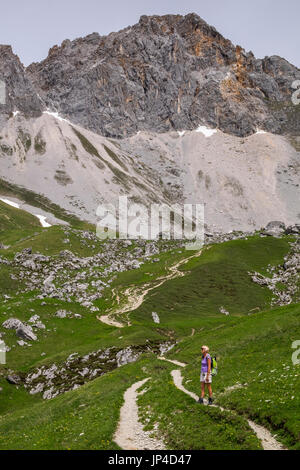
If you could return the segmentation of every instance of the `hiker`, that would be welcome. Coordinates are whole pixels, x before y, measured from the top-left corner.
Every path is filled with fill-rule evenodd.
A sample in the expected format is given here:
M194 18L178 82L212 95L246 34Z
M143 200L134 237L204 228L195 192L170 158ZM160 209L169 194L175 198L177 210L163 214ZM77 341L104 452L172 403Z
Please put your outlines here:
M208 405L211 405L213 403L212 392L212 385L211 387L212 379L212 373L211 375L212 363L211 357L208 353L210 349L206 346L202 346L201 351L202 352L201 369L200 379L201 385L201 397L198 402L201 404L205 403L204 402L205 390L205 383L207 387L209 394L209 398Z

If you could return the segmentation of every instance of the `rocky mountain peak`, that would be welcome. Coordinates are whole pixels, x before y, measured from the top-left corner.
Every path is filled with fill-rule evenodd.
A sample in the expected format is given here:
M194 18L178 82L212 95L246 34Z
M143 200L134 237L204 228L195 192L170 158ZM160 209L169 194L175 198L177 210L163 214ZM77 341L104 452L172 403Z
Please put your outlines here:
M220 231L258 228L278 217L290 226L299 218L299 107L292 102L293 82L300 79L300 70L277 56L256 59L253 54L233 44L195 14L142 17L137 24L102 37L97 33L73 40L67 39L51 48L46 59L25 69L8 45L0 47L0 78L7 84L5 105L0 109L0 140L1 178L18 186L18 195L21 187L39 194L80 218L94 223L97 205L117 201L120 194L127 194L133 202L154 203L204 203L207 226ZM276 134L290 134L289 140Z
M213 35L222 37L216 30L214 27L208 25L201 17L194 13L190 13L185 16L179 15L150 16L142 15L137 26L143 28L143 32L149 32L152 34L157 34L168 35L176 33L183 37L192 34L199 34Z
M0 124L5 122L12 114L13 112L20 111L27 117L38 117L41 113L43 106L29 77L27 77L24 67L17 55L13 53L11 46L7 45L0 45L0 79L5 85L5 103L0 103Z
M252 135L258 128L275 133L297 133L300 129L299 117L291 101L293 81L300 79L300 71L287 61L276 56L260 60L255 58L252 52L247 52L240 46L235 45L194 13L186 15L142 16L137 24L102 37L97 32L72 41L67 39L59 46L52 47L46 59L39 63L33 63L25 71L17 57L8 48L1 49L0 67L7 69L6 75L19 98L8 102L7 113L11 112L15 106L32 115L40 112L43 106L59 113L73 122L104 136L121 138L132 135L139 131L167 132L173 130L191 130L203 125L219 129L227 133L239 136ZM15 73L19 80L10 79Z

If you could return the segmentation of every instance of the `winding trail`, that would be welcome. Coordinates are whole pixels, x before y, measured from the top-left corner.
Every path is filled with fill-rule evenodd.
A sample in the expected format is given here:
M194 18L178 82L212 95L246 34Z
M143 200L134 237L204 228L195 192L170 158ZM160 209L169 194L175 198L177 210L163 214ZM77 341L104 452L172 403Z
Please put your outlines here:
M245 418L249 425L256 435L261 442L262 446L264 450L286 450L284 446L277 441L267 429L262 426L255 423L249 419ZM180 370L173 370L171 373L173 380L174 384L178 389L187 394L192 398L198 402L199 397L194 393L187 390L183 385L183 379ZM234 413L234 411L222 408L221 406L211 405L212 406L228 412Z
M124 394L124 403L120 412L120 421L116 432L114 436L114 440L122 450L165 450L165 446L163 442L157 439L150 437L151 432L144 431L143 426L139 421L138 412L137 398L139 394L138 389L142 387L150 378L147 378L132 385Z
M139 394L145 393L137 391L151 378L147 378L134 384L124 392L124 403L121 409L118 427L114 436L114 440L122 450L165 450L166 448L162 440L156 439L150 436L152 432L144 431L142 423L139 421L137 399ZM179 270L179 267L187 263L189 260L202 254L202 250L191 256L183 259L174 265L168 268L171 273L157 279L155 284L146 283L143 287L130 287L125 290L124 294L127 298L127 303L123 306L113 310L102 316L97 318L99 321L118 328L122 328L126 325L117 321L114 317L116 315L126 314L126 321L128 326L130 326L129 313L140 307L144 301L146 295L151 291L159 287L169 280L179 277L183 277L186 273ZM276 440L268 430L262 426L257 424L243 416L260 441L264 450L286 450L286 448ZM171 373L174 384L177 388L198 402L199 396L183 387L183 378L180 370L172 370ZM184 368L187 364L174 360L167 359L164 357L158 357L159 360L166 361L178 366ZM116 299L118 305L120 305L120 297L114 289L112 292ZM231 413L235 413L235 411L222 408L221 406L211 405L212 406ZM193 328L191 336L195 335L195 331Z
M120 412L120 418L118 426L114 436L114 440L122 450L166 450L164 442L151 436L152 431L145 431L141 422L139 421L137 400L138 396L146 391L137 392L141 387L151 379L147 378L135 383L124 392L124 403ZM257 424L241 415L247 422L260 441L264 450L286 450L286 448L276 440L268 430L262 426ZM171 371L171 375L175 386L181 391L190 396L193 400L198 401L198 395L186 389L183 384L183 378L180 370L176 369ZM187 364L174 360L167 359L164 357L158 357L159 360L166 361L184 368ZM215 405L210 406L232 413L236 413L235 411Z
M179 270L179 268L193 258L198 257L202 254L202 250L186 258L184 258L174 265L169 267L169 274L156 279L155 283L147 283L142 287L129 287L124 291L124 295L127 299L126 304L116 309L112 309L112 311L106 314L96 318L106 324L119 328L126 326L126 325L119 322L113 318L117 315L125 315L127 326L131 326L129 319L129 314L140 307L143 303L146 296L149 292L159 287L169 280L179 277L183 277L186 273ZM118 306L120 304L120 299L118 294L113 290L113 294L116 298Z
M164 357L158 357L159 360L166 361L178 366L182 367L186 367L187 364L174 360L167 359Z

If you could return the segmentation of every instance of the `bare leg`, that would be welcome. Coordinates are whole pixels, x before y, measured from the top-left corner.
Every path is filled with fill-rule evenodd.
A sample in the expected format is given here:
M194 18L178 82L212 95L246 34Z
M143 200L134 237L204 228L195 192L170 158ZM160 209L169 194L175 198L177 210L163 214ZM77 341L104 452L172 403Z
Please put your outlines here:
M211 384L207 384L208 391L209 393L209 397L212 398L212 388Z
M201 382L201 398L204 398L205 394L205 383L203 382Z

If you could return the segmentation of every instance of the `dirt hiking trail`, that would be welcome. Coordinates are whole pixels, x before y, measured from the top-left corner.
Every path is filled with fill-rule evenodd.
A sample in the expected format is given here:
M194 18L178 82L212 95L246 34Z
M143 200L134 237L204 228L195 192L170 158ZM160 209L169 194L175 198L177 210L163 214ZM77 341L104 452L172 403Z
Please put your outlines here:
M149 292L161 286L167 281L178 277L182 277L186 275L186 273L179 270L181 266L187 263L190 259L201 256L202 250L188 257L181 260L174 265L168 268L170 274L157 278L154 283L147 283L140 287L130 287L126 289L123 294L127 298L127 302L122 306L111 311L107 314L96 318L100 321L111 326L119 328L126 326L131 326L129 319L129 314L140 307L143 303L146 296ZM121 323L113 318L118 315L124 315L126 324ZM120 297L113 288L112 292L118 306L120 303Z
M261 426L246 418L245 418L251 428L257 436L261 443L264 450L285 450L284 446L277 441L267 429ZM174 384L178 389L187 394L192 398L198 402L199 397L194 393L187 390L183 385L183 378L180 370L173 370L171 373L173 380ZM231 410L225 409L220 406L214 405L210 405L220 409L223 411L227 411L233 413L235 413Z
M132 385L124 394L124 403L120 412L120 419L117 430L114 436L114 440L122 450L164 450L165 446L163 442L151 437L151 432L144 431L143 426L139 421L137 399L139 394L138 389L142 387L150 378L147 378Z

